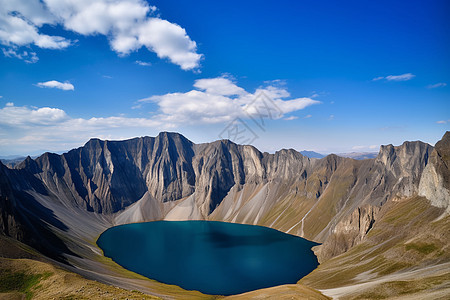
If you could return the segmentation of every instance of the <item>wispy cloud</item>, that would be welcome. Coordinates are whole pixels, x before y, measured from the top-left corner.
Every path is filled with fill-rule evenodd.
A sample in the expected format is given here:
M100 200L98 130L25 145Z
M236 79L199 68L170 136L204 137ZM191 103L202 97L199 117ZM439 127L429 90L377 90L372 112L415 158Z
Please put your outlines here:
M356 145L358 146L354 146L353 145L352 150L358 151L365 150L367 151L368 150L373 150L378 148L380 146L376 145L368 145L370 146L364 145Z
M334 116L333 114L329 116L328 120L331 121L335 119L335 114Z
M111 79L114 77L107 75L102 75L102 77L107 79Z
M298 117L296 116L290 116L283 119L286 120L288 121L298 119Z
M14 57L22 60L29 64L36 63L39 59L36 53L31 51L18 51L17 49L13 49L16 47L12 47L8 49L2 48L2 51L5 57Z
M412 79L416 76L414 74L410 73L407 73L399 75L394 75L382 76L371 79L374 81L384 80L389 81L407 81Z
M447 83L446 83L440 82L442 83L431 84L427 86L428 89L432 89L436 88L443 87L447 86Z
M438 124L445 124L450 123L450 119L448 120L442 120L435 122Z
M141 66L150 66L153 65L149 62L146 62L138 60L136 61L135 62L135 63Z
M65 37L45 34L41 31L44 25L56 26L61 25L64 29L84 36L97 35L103 35L107 37L112 50L120 56L127 55L144 47L153 52L161 59L166 59L179 66L184 70L194 70L199 68L203 55L197 52L197 44L189 36L184 28L179 25L160 18L156 6L150 6L147 1L137 0L96 0L84 1L76 0L54 1L31 1L18 0L14 1L1 1L0 18L0 43L7 48L3 50L4 56L15 57L31 63L37 61L37 56L35 52L19 52L17 48L33 46L46 49L64 49L77 42Z
M309 114L305 116L304 119L311 118L312 116L313 115Z
M56 81L57 80L52 80L50 81L37 83L36 86L37 86L41 88L54 88L63 90L67 91L72 90L72 91L74 90L74 86L69 82L64 82L64 83Z

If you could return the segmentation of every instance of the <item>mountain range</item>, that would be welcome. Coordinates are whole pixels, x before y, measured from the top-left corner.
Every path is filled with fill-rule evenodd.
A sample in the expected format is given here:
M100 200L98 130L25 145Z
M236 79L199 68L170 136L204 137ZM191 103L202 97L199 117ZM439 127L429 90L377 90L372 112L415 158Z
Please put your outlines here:
M88 279L164 298L203 297L209 296L137 277L104 257L94 242L103 231L115 225L156 220L213 220L266 226L320 243L314 249L321 265L292 288L312 291L311 297L369 298L404 297L445 297L450 295L450 169L450 132L446 132L442 139L434 146L418 141L381 147L375 158L357 160L332 154L322 158L308 157L292 149L283 149L272 154L263 152L250 145L238 145L226 139L197 145L178 133L161 132L157 137L143 137L122 141L89 140L84 146L61 154L46 153L34 159L29 157L10 168L0 163L0 231L5 241L26 245L39 252L39 259L79 274ZM278 294L290 286L282 286L261 291L255 291L240 296L247 298Z

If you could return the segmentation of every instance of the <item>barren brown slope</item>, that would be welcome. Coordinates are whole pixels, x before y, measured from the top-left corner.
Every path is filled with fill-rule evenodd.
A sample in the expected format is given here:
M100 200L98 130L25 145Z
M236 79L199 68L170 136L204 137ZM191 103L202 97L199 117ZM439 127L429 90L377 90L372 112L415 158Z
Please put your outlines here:
M236 300L269 299L283 299L314 300L326 300L331 298L325 296L318 291L310 288L303 285L297 284L291 285L285 285L263 289L258 290L238 295L230 296L224 298L224 300Z

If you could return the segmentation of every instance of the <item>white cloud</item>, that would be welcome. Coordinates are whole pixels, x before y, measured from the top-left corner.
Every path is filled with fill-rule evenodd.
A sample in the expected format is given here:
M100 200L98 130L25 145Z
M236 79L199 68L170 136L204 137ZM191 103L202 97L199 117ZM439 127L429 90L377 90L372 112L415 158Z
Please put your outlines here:
M285 118L283 119L288 121L298 119L298 117L296 116L292 116L288 117Z
M167 58L172 62L178 65L185 70L196 69L199 65L202 55L196 53L197 47L196 43L190 39L185 30L185 29L176 24L157 18L151 18L141 24L136 35L137 44L141 46L145 46L150 50L156 53L159 58ZM133 49L133 46L122 48L122 44L119 49L114 47L114 40L113 42L113 47L117 52L126 54ZM121 37L120 39L115 40L120 43ZM129 42L126 39L126 44Z
M135 63L141 66L149 66L153 65L151 63L138 60L136 61L135 62Z
M10 107L14 106L14 103L12 102L7 102L6 105L6 107Z
M0 96L0 99L4 97L2 96Z
M77 118L72 118L63 110L56 108L44 107L40 108L24 106L15 106L11 103L7 103L5 107L0 109L0 126L13 126L19 128L33 128L37 126L55 127L61 127L58 131L76 132L77 131L88 131L93 128L107 128L130 127L153 127L163 124L156 120L141 118L129 118L121 116L105 117L93 117L89 119Z
M120 55L126 55L143 47L156 53L158 57L168 60L186 70L199 68L202 55L197 53L197 44L187 34L185 29L178 25L162 19L155 15L156 7L149 5L146 1L140 0L17 0L0 0L0 43L14 50L18 47L33 45L40 48L55 49L62 49L68 47L74 42L64 37L47 35L40 32L43 25L62 25L65 29L85 36L94 35L103 35L108 38L111 48ZM9 56L21 57L21 55L14 55Z
M146 102L154 102L159 106L160 114L155 117L166 122L181 124L215 123L228 122L238 117L243 118L260 117L264 114L266 118L277 119L282 118L285 114L303 109L311 105L320 103L321 102L308 98L300 98L287 100L283 99L291 96L285 88L270 86L258 88L254 93L250 93L235 84L231 79L224 77L200 79L193 84L196 89L183 93L171 93L163 95L149 97L138 101L140 105ZM140 108L139 105L134 108Z
M383 79L387 81L407 81L412 79L416 76L414 74L410 73L407 73L399 75L394 75L382 76L371 79L374 81L383 80Z
M404 73L406 74L398 75L392 75L386 76L386 80L391 81L406 81L410 80L415 77L415 75L411 73Z
M55 125L67 120L68 117L64 111L56 108L52 108L46 107L34 109L30 109L26 107L17 107L12 104L14 103L7 103L3 109L0 109L0 125L4 125L18 127L23 127L39 125Z
M236 85L229 79L225 77L216 77L218 78L202 79L196 80L193 86L201 90L205 90L207 93L216 95L229 96L238 95L242 95L246 94L245 90L241 88Z
M438 124L445 124L450 123L450 119L448 120L442 120L435 122Z
M51 36L39 33L38 28L45 24L55 24L55 17L48 13L41 2L37 0L20 0L14 1L2 0L0 3L0 27L0 40L3 45L8 46L24 46L34 44L40 48L57 49L67 48L70 44L70 41L60 36Z
M39 59L36 53L31 51L19 51L13 47L14 48L9 48L7 49L3 48L2 51L5 57L14 57L23 60L27 63L36 63Z
M447 83L443 83L443 82L441 83L431 84L427 86L427 88L432 89L436 88L443 87L447 86Z
M37 83L36 86L43 88L55 88L68 91L69 90L74 90L74 86L69 82L64 82L64 83L53 80L50 81Z
M379 145L368 145L370 146L362 145L356 145L358 146L354 146L353 145L352 150L359 151L369 151L374 150L379 148Z
M8 151L20 153L26 145L26 151L32 151L29 149L39 149L54 150L69 149L78 146L93 137L109 139L129 138L131 136L136 136L149 135L149 129L167 130L171 127L156 120L141 118L129 118L122 116L82 118L72 118L63 110L57 108L43 107L39 108L23 106L22 107L12 106L6 106L0 109L0 145L8 145Z
M309 114L305 116L304 119L311 118L312 116L313 115Z
M333 120L335 119L335 114L334 116L333 114L329 116L328 120L332 121Z
M154 96L149 99L150 100L157 103L162 113L160 118L169 122L210 123L218 123L228 121L235 117L236 117L237 112L242 111L241 107L238 103L227 97L219 95L209 94L202 91L193 90L186 93L172 93L160 96Z

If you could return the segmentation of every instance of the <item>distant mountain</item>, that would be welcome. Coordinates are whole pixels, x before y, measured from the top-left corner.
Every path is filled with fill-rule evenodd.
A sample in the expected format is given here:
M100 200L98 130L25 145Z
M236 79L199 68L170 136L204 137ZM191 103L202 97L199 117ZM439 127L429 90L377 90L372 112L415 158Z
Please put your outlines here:
M0 161L5 165L11 168L13 168L13 167L21 162L27 158L23 156L16 156L10 155L12 156L8 156L0 157Z
M272 154L261 152L253 146L236 144L226 139L197 145L178 133L161 132L157 137L144 137L121 141L90 140L84 146L60 155L46 153L35 159L28 157L12 170L0 163L0 233L14 238L67 265L74 271L101 282L136 289L149 290L141 282L111 269L111 265L103 261L101 252L93 245L100 234L109 227L121 224L158 220L212 220L265 226L322 243L315 251L321 263L320 267L301 281L330 295L338 288L345 286L343 294L358 293L380 286L380 290L405 288L405 285L384 285L387 281L406 282L423 271L425 276L450 276L450 241L447 234L450 229L449 162L450 131L434 147L421 141L405 142L399 146L388 145L380 147L380 151L374 159L356 160L332 154L320 159L312 159L294 150L283 149ZM431 289L442 281L437 280L419 285L423 289ZM360 285L374 279L373 285ZM391 294L378 297L390 298Z
M325 157L325 155L312 151L304 150L299 152L301 153L301 154L310 158L320 158L318 159Z
M376 158L378 154L377 152L353 152L349 153L341 153L335 154L341 157L351 158L356 160L360 160Z

